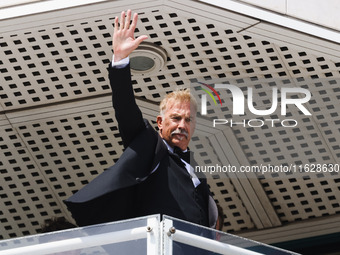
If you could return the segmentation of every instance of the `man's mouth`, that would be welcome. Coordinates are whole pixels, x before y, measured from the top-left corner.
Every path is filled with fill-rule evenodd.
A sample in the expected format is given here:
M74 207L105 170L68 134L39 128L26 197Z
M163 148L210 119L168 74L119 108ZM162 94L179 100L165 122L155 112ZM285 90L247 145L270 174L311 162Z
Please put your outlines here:
M183 140L186 136L182 134L175 134L172 136L176 136L179 140Z
M176 136L179 140L183 140L184 138L188 138L188 133L186 131L182 130L173 130L175 131L171 132L171 136Z

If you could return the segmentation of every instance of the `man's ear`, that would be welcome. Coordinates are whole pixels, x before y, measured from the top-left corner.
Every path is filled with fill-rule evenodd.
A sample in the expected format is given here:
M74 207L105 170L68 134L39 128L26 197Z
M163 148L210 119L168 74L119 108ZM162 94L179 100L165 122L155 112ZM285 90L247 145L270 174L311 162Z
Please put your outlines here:
M161 135L163 126L162 120L163 120L162 116L159 115L158 117L157 115L157 119L155 120L157 120L157 124L159 129L159 132Z

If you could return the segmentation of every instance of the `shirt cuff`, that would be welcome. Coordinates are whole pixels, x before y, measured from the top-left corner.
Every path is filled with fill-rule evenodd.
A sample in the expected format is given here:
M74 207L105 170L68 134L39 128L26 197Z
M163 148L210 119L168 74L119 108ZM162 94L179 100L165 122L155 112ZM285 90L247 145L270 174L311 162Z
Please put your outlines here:
M112 61L112 67L120 69L121 68L122 68L126 67L129 63L129 57L127 57L119 61L115 62L114 61L114 56L113 54Z

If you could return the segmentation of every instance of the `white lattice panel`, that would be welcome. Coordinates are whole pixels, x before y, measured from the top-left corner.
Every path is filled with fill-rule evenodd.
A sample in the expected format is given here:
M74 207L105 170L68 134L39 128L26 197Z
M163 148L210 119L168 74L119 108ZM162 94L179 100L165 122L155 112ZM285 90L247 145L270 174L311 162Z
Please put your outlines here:
M10 125L2 125L0 128L1 137L0 138L0 147L1 151L0 164L1 181L0 190L1 203L0 214L0 223L1 227L0 238L8 238L36 233L36 231L40 229L40 225L44 219L50 218L52 214L61 216L65 213L61 208L61 204L55 195L48 181L46 180L37 163L18 132Z
M3 204L0 209L1 239L35 233L44 219L54 215L68 215L61 201L80 188L117 160L122 152L120 137L111 104L106 68L111 58L111 37L113 30L113 19L121 10L132 7L129 1L114 1L102 4L15 19L11 25L9 20L0 21L0 169L1 176L0 193ZM138 98L147 100L148 107L144 107L145 102L139 101L147 118L154 121L157 104L165 94L178 88L190 87L199 100L202 94L198 81L210 84L228 82L241 88L247 98L247 87L253 87L256 109L270 109L273 87L302 87L312 92L312 99L305 105L313 116L305 116L293 106L289 106L287 118L295 118L299 124L296 128L271 127L267 124L260 128L236 126L231 128L240 148L235 155L252 165L268 164L279 165L314 163L340 163L339 130L340 119L338 111L340 94L339 83L340 58L336 47L327 42L324 49L317 51L319 46L310 51L311 46L316 40L310 40L304 49L296 38L288 42L295 32L289 31L278 29L276 39L268 29L258 38L259 28L267 26L258 21L193 1L155 1L139 2L134 1L133 5L140 16L137 35L147 34L150 42L162 46L169 56L165 68L150 76L137 75L133 77L134 89ZM309 176L303 174L258 176L262 188L280 220L283 224L307 219L339 214L339 174ZM216 199L224 209L226 218L224 230L233 231L254 229L256 225L252 217L257 210L241 200L248 194L239 195L241 187L224 175L216 175L208 180ZM208 118L243 119L258 118L248 112L243 117L232 116L233 102L229 91L218 89L224 106L215 106L208 100ZM207 135L201 130L196 135L191 145L200 156L199 163L204 164L211 160L220 161ZM283 119L278 110L267 119ZM324 54L329 48L329 54Z
M224 215L224 224L223 231L237 231L254 228L254 224L236 190L230 179L224 174L220 174L216 173L211 175L209 173L205 173L212 193L215 200L223 209ZM213 165L217 163L221 164L212 146L207 137L201 136L193 136L191 144L191 148L195 153L195 159L199 167L200 166Z

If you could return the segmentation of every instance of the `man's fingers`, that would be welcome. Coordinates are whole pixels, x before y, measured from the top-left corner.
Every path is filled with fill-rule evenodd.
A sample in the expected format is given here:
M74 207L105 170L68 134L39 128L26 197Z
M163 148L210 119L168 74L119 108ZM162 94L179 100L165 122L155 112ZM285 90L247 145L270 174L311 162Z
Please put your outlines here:
M126 12L122 11L120 21L120 27L119 27L121 31L124 27L125 19L125 13Z
M125 20L125 27L123 28L128 29L129 29L131 16L131 10L128 10L127 13Z
M118 29L118 25L119 27L118 21L118 17L115 17L114 24L114 34Z
M138 14L136 13L134 13L133 20L130 28L134 31L137 25L138 18Z
M133 16L132 22L131 22L132 13L130 9L126 12L122 11L120 17L121 18L115 17L114 24L114 34L112 40L112 46L115 53L115 60L124 58L129 55L132 51L138 47L140 43L148 38L145 34L134 39L134 32L137 24L138 18L137 12Z

